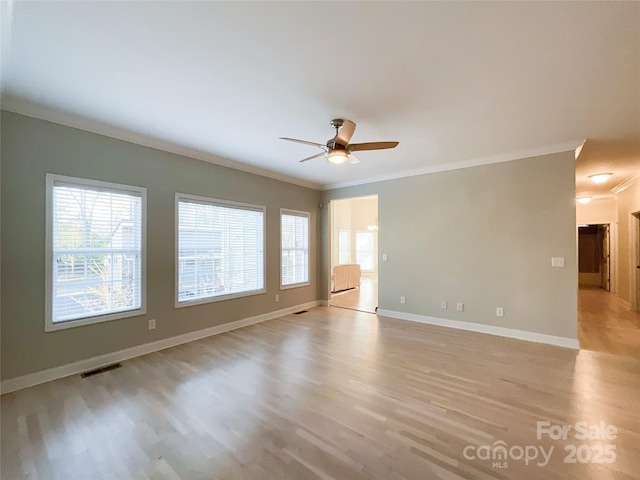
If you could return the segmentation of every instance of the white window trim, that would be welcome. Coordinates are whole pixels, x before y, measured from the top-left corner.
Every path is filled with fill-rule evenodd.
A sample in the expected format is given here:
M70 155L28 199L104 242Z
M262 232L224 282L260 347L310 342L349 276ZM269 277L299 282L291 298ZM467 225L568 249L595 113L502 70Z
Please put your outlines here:
M309 245L307 251L308 258L307 263L308 269L307 276L309 280L311 275L310 268L310 262L311 254L310 250L311 238L311 217L310 212L294 210L292 209L280 208L280 230L279 241L280 245L279 266L280 286L280 290L286 290L308 286L311 284L310 281L286 285L282 285L282 215L285 214L296 216L306 217L308 220L308 235Z
M182 308L256 295L265 294L266 290L267 267L266 254L266 207L261 205L257 205L245 203L180 193L175 193L175 225L174 232L175 256L174 270L175 268L174 283L174 308ZM189 200L211 205L217 205L225 207L239 207L263 212L263 289L231 294L180 302L178 301L179 289L179 204L180 200Z
M146 269L147 265L146 250L147 228L147 188L68 176L46 173L46 217L45 240L45 332L49 332L143 315L147 313ZM102 188L106 190L117 191L139 194L141 198L141 308L92 317L53 323L52 315L53 289L53 206L53 188L55 183L65 183L73 186Z

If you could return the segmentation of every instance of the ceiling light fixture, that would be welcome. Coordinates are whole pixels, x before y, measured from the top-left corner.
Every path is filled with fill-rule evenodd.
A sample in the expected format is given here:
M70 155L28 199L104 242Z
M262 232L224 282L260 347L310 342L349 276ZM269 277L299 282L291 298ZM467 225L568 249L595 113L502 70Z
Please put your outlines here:
M594 183L599 184L605 183L612 175L612 173L600 173L602 174L597 174L589 176L589 177Z
M588 204L592 199L592 197L578 197L577 200L579 203L584 204Z
M340 164L345 162L347 160L348 152L345 150L338 149L334 149L334 150L329 151L327 155L327 160L332 163L336 164Z

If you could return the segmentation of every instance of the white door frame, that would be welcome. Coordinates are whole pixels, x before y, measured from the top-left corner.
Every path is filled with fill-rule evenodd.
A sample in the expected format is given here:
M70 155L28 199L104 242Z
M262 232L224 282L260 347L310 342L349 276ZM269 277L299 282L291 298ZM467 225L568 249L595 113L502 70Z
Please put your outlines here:
M334 213L335 203L330 199L327 203L328 211L328 264L327 281L325 286L327 295L327 306L331 306L332 290L331 286L332 282L333 250L333 233Z
M604 287L607 292L611 292L612 288L612 282L611 273L612 269L611 262L611 224L604 224L604 233L605 237L604 238L605 241L603 247L603 259L606 259L606 263L601 261L601 280L606 273L606 287ZM602 268L606 265L606 271ZM601 281L601 287L602 285L602 279Z
M588 225L608 226L609 236L609 292L617 294L618 292L618 222L598 222L596 223L588 223ZM577 258L576 259L576 274L579 274L579 261L578 232L579 226L577 226L576 237Z
M327 201L328 213L328 264L327 281L325 286L327 294L327 305L331 305L332 291L331 287L332 279L333 253L332 243L333 245L334 223L334 216L335 202L343 200L351 200L374 197L378 200L380 196L376 193L373 194L356 196L352 197L338 198ZM378 236L377 233L374 237L374 255L378 256ZM376 267L378 269L377 258L375 258ZM352 262L355 263L355 258L352 258ZM377 209L379 211L379 204L377 204ZM356 230L350 229L352 233ZM379 215L377 210L376 215Z
M631 309L635 311L640 311L640 268L637 267L640 266L640 211L629 214L629 242L630 250L632 250L629 260L629 273L630 299Z

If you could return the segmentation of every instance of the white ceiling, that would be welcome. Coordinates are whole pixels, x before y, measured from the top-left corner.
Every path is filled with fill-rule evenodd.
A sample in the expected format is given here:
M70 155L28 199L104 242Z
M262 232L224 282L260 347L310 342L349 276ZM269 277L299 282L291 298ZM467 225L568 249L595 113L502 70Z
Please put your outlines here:
M605 163L606 169L622 168L621 179L640 169L640 2L602 2L464 3L446 2L31 2L3 3L2 108L38 116L239 168L296 179L297 183L324 188L425 171L430 171L567 148L589 138L580 160L586 162L578 177ZM401 144L394 150L359 153L360 165L332 165L321 158L302 164L297 161L316 152L313 147L280 141L282 135L324 143L333 134L329 121L340 116L358 123L353 142L396 140Z

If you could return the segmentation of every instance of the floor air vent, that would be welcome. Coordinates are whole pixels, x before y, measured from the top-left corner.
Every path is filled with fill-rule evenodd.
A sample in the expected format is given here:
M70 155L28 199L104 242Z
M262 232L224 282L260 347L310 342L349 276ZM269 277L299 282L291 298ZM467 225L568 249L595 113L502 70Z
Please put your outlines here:
M107 366L81 373L81 377L84 378L92 376L122 367L121 363L116 363Z
M309 312L306 310L301 310L303 311L294 312L295 315L298 315Z

